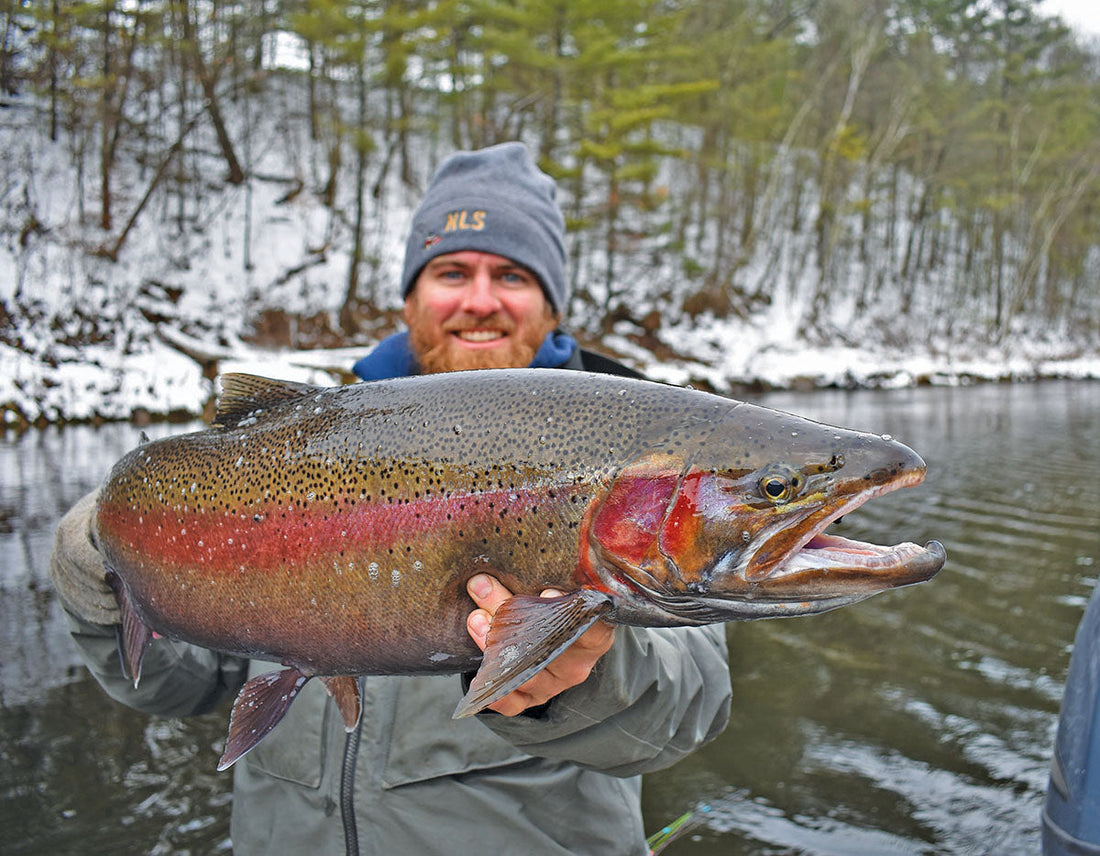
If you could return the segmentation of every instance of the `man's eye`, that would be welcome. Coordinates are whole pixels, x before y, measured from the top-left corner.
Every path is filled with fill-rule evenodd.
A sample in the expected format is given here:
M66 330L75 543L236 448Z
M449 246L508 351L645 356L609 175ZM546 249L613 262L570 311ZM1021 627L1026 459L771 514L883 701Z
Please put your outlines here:
M526 286L532 284L532 280L530 276L522 272L514 271L505 271L498 276L499 280L505 284L512 286Z

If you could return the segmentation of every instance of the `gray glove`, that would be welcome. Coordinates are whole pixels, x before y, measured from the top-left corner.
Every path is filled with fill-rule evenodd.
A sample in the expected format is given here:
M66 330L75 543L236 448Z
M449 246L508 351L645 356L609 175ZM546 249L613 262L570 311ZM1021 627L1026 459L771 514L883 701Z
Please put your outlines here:
M112 625L120 623L120 610L113 591L106 582L104 561L96 547L92 533L92 523L99 491L93 491L82 498L66 513L59 523L50 562L50 574L64 608L78 618L96 625Z

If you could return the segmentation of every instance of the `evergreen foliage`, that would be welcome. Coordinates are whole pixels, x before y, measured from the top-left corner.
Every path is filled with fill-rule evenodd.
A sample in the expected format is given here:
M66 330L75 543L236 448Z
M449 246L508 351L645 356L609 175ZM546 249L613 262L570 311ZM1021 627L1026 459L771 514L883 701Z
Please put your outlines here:
M386 201L381 188L396 179L415 195L437 160L452 149L524 138L563 187L577 297L573 315L594 332L648 305L676 318L703 313L746 314L779 300L800 301L802 335L825 339L844 335L843 316L880 318L885 337L980 335L995 343L1035 323L1094 342L1100 339L1100 110L1100 47L1078 39L1034 0L823 0L811 4L752 0L210 0L26 0L0 9L0 85L9 104L33 98L52 139L64 139L82 185L79 221L99 227L104 240L91 250L114 259L125 253L128 230L148 205L175 213L176 228L186 229L216 163L221 180L237 184L253 179L258 127L308 122L308 148L295 154L295 193L315 193L331 211L331 232L352 235L340 324L352 333L361 314L382 300L367 224ZM13 213L3 226L10 240L24 240L43 226ZM297 43L305 60L295 68L277 65L274 44ZM142 186L119 186L120 162L137 163Z

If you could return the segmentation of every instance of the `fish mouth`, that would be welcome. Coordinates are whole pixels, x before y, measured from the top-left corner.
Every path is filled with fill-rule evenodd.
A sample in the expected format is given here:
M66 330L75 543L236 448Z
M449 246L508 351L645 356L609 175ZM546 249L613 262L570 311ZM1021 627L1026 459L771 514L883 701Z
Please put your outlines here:
M806 517L807 526L794 527L774 533L750 561L744 572L746 580L758 582L763 598L796 585L804 597L830 598L853 587L864 587L878 591L925 581L936 574L946 562L946 550L939 541L931 541L922 547L910 542L884 546L843 537L825 531L832 523L874 498L923 481L924 471L914 470L900 475L889 482L866 489L838 504ZM777 562L768 559L776 556L780 557Z
M889 588L925 581L935 575L946 561L946 551L941 542L933 540L922 546L909 542L891 546L882 546L850 539L827 533L818 533L810 538L795 554L773 572L773 578L778 579L794 575L823 574L854 576L863 574L871 576Z

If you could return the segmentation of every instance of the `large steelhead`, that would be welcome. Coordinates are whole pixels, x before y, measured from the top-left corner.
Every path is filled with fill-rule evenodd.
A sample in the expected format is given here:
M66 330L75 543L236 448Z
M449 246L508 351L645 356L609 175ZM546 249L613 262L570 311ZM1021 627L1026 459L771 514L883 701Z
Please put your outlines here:
M305 679L321 676L351 728L360 714L357 675L457 672L481 668L456 715L475 713L527 680L599 618L623 624L675 626L820 612L934 576L946 560L942 545L879 547L823 534L829 523L876 495L921 482L926 467L916 452L888 438L824 425L752 404L667 385L569 371L520 369L452 373L323 389L242 375L225 375L219 415L213 428L142 445L119 461L101 492L97 513L97 538L122 607L124 659L136 683L142 655L153 632L235 654L283 662L288 668L250 680L235 703L223 768L251 748L279 721ZM491 572L518 595L497 612L484 657L468 636L466 581L481 570ZM548 586L567 592L561 599L536 596Z

